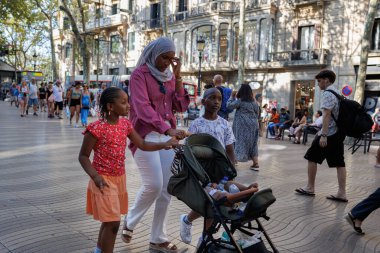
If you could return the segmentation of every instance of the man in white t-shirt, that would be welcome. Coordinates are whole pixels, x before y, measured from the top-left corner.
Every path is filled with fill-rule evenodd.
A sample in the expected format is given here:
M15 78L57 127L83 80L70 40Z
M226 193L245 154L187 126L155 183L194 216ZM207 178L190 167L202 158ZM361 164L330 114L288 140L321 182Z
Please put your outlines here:
M344 157L344 143L345 135L338 130L335 120L333 118L338 119L339 109L339 102L337 97L332 93L327 90L331 90L339 94L339 92L336 88L332 86L336 78L336 76L334 72L330 70L323 70L315 77L321 90L323 90L321 101L321 108L323 111L323 122L321 130L317 134L311 146L307 151L304 158L308 160L308 181L307 186L294 190L300 194L308 196L315 196L315 181L317 170L317 163L320 164L326 159L327 163L330 168L335 167L337 168L338 185L339 185L338 192L334 195L328 195L326 198L334 201L347 202L346 191L346 171Z
M63 93L64 89L63 88L61 85L61 81L59 80L57 80L53 88L53 92L55 104L55 110L57 114L56 114L59 119L62 119L61 114L62 109L63 111Z
M26 112L27 115L29 107L33 106L33 111L34 111L33 115L36 116L38 116L37 112L38 100L38 89L37 87L35 78L32 78L30 83L28 85L29 93L28 106Z

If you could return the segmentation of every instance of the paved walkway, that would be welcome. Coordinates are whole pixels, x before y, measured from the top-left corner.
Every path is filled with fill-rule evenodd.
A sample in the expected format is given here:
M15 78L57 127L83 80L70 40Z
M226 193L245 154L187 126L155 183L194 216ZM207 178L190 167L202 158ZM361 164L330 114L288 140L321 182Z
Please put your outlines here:
M29 116L23 119L19 116L17 110L6 103L0 101L0 252L90 252L96 244L97 234L100 224L84 214L86 186L89 178L80 167L77 158L82 138L81 129L67 127L67 120L48 119L45 112L37 117ZM281 252L380 252L380 209L373 213L362 226L366 236L357 236L343 218L344 214L359 201L380 186L380 170L373 167L376 147L372 148L369 154L364 155L361 150L354 155L346 154L348 174L347 180L349 204L337 203L325 199L325 196L336 192L337 186L335 169L330 169L325 166L321 166L317 176L317 194L314 198L295 195L294 189L306 183L306 163L302 157L307 147L288 142L262 139L260 145L260 172L249 171L249 163L238 165L238 180L247 183L258 181L261 187L271 187L277 200L267 211L272 220L263 222L274 242ZM193 236L193 245L188 246L179 241L179 215L188 212L188 208L178 200L173 199L168 218L168 232L171 240L179 246L183 251L192 252L201 232L201 220L196 221ZM115 252L148 252L149 232L152 216L151 209L135 230L132 244L124 244L118 237ZM132 205L140 184L140 178L135 164L128 150L126 162L130 205Z

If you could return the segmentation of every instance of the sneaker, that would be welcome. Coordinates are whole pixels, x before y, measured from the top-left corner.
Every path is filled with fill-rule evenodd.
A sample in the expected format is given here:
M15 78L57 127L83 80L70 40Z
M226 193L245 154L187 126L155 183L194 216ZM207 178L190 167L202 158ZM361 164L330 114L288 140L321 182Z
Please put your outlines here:
M37 116L39 115L35 112L34 111L33 116Z
M76 124L75 123L74 128L78 128L78 124Z
M184 220L184 219L187 215L186 214L182 214L181 216L180 214L180 235L181 239L184 243L189 244L191 243L192 237L191 232L192 224L187 224Z

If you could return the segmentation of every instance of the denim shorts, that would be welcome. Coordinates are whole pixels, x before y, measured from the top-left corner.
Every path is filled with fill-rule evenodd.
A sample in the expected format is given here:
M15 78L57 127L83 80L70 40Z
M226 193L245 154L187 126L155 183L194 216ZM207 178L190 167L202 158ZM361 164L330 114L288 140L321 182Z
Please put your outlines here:
M36 98L29 98L28 105L31 106L33 105L38 106L38 99Z

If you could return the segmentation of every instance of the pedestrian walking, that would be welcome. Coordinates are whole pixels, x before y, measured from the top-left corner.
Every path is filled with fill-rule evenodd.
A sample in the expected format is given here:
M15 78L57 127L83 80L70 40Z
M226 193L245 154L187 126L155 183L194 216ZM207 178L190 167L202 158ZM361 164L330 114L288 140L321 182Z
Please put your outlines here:
M331 92L325 92L329 90L335 91L338 95L339 91L331 85L335 82L336 76L332 70L324 70L319 73L315 77L321 90L323 91L321 99L321 108L323 111L323 120L322 129L317 134L311 146L307 151L304 157L308 162L308 182L306 186L301 188L297 188L296 191L300 194L308 196L315 196L315 181L317 170L317 163L320 164L326 159L327 163L330 168L335 167L337 168L338 185L338 192L334 195L327 196L326 198L334 201L347 202L346 191L346 171L344 157L344 143L345 135L338 129L335 121L332 116L332 114L336 120L339 114L339 102L337 97Z
M54 101L53 86L53 82L49 82L49 83L47 87L46 94L47 100L48 114L48 118L54 118Z
M185 112L190 102L189 96L183 87L182 79L180 74L181 64L179 58L175 57L175 46L172 40L165 37L161 37L150 43L145 47L131 76L129 86L131 109L130 118L134 128L146 141L157 142L170 139L173 135L179 139L185 138L185 131L176 129L176 119L173 112ZM170 169L174 156L174 150L162 150L154 152L147 152L140 149L131 143L130 148L140 172L142 185L131 210L125 218L122 234L122 240L127 243L131 242L133 230L151 206L155 201L155 209L153 215L153 222L151 228L149 248L161 252L177 252L177 247L168 240L166 229L167 212L171 197L167 190L167 186L171 173ZM169 69L171 65L173 72Z
M20 92L18 97L19 103L20 116L23 117L25 116L26 111L26 107L28 100L29 89L28 89L26 80L23 80L21 83L21 85Z
M232 164L234 163L235 159L234 147L233 146L235 139L232 129L227 121L217 114L221 106L222 96L218 88L210 88L205 90L203 94L202 103L205 111L203 115L192 122L188 130L190 134L195 134L204 133L209 134L218 140L226 150L226 153ZM201 216L200 214L192 210L187 215L183 213L180 217L180 236L182 241L187 244L191 244L192 236L191 232L192 226L192 222ZM206 219L206 226L207 228L211 226L213 219Z
M228 120L229 113L233 112L227 108L227 102L231 96L232 92L232 89L229 88L222 85L223 81L223 76L218 74L214 76L213 80L213 84L215 88L218 88L222 95L222 104L220 110L218 111L218 115L227 120Z
M88 123L87 118L88 120L88 114L90 109L91 101L91 95L89 91L88 86L85 84L84 83L83 89L81 105L81 120L82 126L87 127Z
M348 222L358 234L364 234L361 227L363 221L374 211L379 208L380 208L380 188L378 188L378 189L365 199L363 200L359 203L353 208L351 210L345 217L345 218Z
M33 110L33 116L38 116L37 112L38 100L38 90L35 78L32 78L31 82L28 85L29 93L28 106L26 110L26 114L28 114L28 108L32 106Z
M74 127L77 128L78 126L79 118L80 116L82 96L81 84L76 82L75 87L71 88L67 93L67 98L69 106L70 112L70 118L69 125L72 126L72 118L76 115L75 119L75 123Z
M19 90L16 84L17 83L12 83L12 85L10 89L11 99L10 103L11 107L14 101L16 107L18 107L19 106L18 101Z
M100 229L96 248L94 252L99 253L112 253L120 223L120 215L128 212L128 197L126 189L125 164L125 153L127 137L141 150L148 151L154 151L171 147L179 143L175 138L171 138L164 142L160 142L152 143L144 141L134 129L128 119L120 118L120 116L127 116L130 108L128 101L128 95L119 88L113 87L105 90L100 99L100 106L101 118L95 122L90 124L83 133L84 137L81 149L79 155L79 160L82 167L90 177L87 190L87 198L86 213L93 216L94 219L102 222ZM92 164L89 157L94 150L94 155Z
M39 102L40 112L43 113L41 112L46 112L47 96L46 88L46 84L42 82L40 87L39 90Z
M234 150L237 161L242 162L252 161L250 169L258 171L259 167L258 156L259 125L258 121L260 114L260 110L259 106L255 100L250 85L246 84L242 84L236 95L232 96L227 103L227 108L231 110L236 109L236 111L232 127L236 142L234 146Z
M61 81L59 80L57 80L53 88L54 99L55 105L55 110L56 114L59 119L62 119L61 114L62 109L63 111L63 91L64 91L62 86L61 85Z

